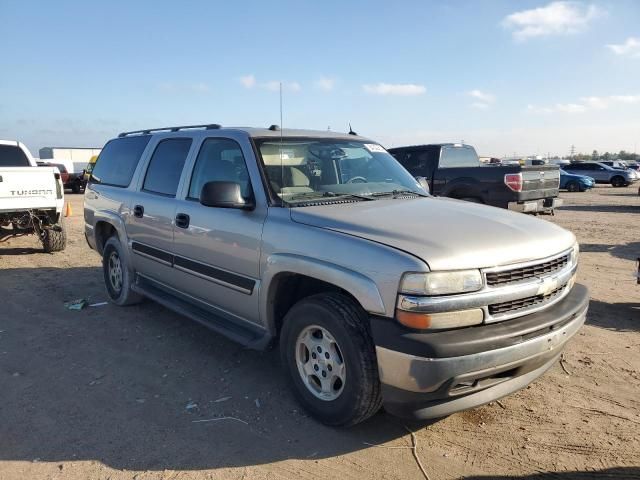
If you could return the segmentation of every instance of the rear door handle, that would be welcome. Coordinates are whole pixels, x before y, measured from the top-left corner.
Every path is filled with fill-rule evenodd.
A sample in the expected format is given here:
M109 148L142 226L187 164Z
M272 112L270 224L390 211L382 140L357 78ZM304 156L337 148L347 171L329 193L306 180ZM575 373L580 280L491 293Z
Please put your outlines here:
M135 205L133 209L133 213L135 217L140 218L142 218L144 214L144 207L141 205Z
M175 218L175 223L176 227L186 229L189 227L190 219L189 215L188 215L184 213L178 213Z

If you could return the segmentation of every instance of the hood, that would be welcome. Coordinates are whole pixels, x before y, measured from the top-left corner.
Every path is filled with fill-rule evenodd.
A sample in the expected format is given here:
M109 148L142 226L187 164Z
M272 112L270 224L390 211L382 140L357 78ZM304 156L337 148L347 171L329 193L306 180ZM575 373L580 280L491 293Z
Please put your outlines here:
M543 258L560 252L571 247L575 241L574 234L549 222L527 215L497 208L445 198L417 198L413 199L390 199L321 206L299 207L290 209L292 221L363 238L407 252L425 261L431 270L448 270L491 267Z

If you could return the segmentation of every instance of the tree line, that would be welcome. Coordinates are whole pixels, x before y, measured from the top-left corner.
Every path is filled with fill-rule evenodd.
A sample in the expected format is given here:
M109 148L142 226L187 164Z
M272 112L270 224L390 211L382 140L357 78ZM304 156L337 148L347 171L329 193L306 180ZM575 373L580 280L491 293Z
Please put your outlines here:
M593 150L592 154L586 154L582 153L574 154L571 159L577 161L600 161L617 160L640 161L640 154L628 152L622 149L619 153L611 152L605 152L601 154L596 150Z

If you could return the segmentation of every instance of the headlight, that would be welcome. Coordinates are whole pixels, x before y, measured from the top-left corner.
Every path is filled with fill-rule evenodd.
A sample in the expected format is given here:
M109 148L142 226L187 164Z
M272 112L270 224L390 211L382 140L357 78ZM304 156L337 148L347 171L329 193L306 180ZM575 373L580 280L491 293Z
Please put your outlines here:
M579 256L579 245L577 241L573 246L572 248L571 257L571 264L575 266L578 262Z
M464 270L462 271L439 272L419 273L408 273L404 275L400 285L400 292L405 294L428 295L440 295L462 293L477 291L481 289L483 285L483 281L482 276L479 270Z

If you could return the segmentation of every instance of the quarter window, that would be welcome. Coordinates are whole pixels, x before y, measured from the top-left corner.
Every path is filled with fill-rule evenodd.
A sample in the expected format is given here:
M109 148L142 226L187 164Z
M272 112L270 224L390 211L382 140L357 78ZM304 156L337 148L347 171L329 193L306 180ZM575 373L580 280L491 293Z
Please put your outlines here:
M115 139L107 143L100 153L92 173L93 180L98 183L108 185L120 187L127 187L130 183L141 156L151 138L148 134L143 136L134 136Z
M251 196L249 177L244 157L238 143L230 139L210 138L204 141L197 158L191 180L188 197L192 199L199 199L204 185L212 181L222 181L239 183L243 197L247 198Z
M175 196L180 178L192 141L190 138L174 138L161 141L157 146L150 161L144 181L143 190L154 193L170 196Z

